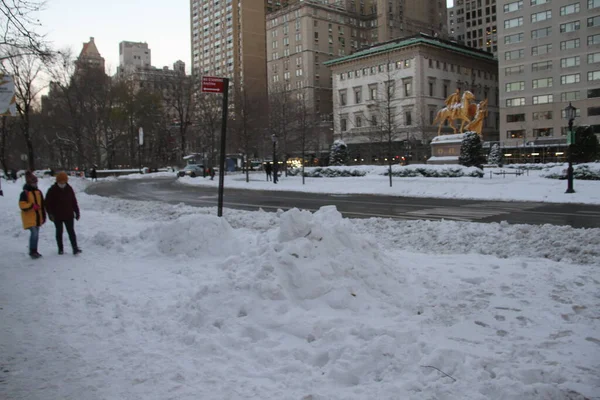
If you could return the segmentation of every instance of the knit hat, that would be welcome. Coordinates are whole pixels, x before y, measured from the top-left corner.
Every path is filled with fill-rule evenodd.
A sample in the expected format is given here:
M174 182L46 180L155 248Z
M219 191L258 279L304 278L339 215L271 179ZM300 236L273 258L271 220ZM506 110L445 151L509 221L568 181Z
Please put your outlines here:
M25 176L26 183L29 185L33 185L37 184L38 179L37 178L31 171L26 171Z
M56 175L56 182L59 183L67 183L68 181L68 176L66 172L62 171Z

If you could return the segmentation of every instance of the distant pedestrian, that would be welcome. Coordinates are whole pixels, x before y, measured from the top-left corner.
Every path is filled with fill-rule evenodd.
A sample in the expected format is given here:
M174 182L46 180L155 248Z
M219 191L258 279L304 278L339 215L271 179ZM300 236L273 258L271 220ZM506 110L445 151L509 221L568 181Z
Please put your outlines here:
M278 171L278 164L276 163L274 163L273 168L273 182L276 184L278 181L278 176L279 178Z
M266 162L265 165L266 179L267 181L271 181L272 179L272 167L271 163Z
M17 177L17 171L13 169L11 172L11 177L14 183L15 181L15 184L18 178Z
M210 180L214 180L215 175L215 171L214 167L210 167L209 170L210 176Z
M80 220L80 212L75 194L72 188L68 183L68 175L64 172L59 172L56 176L56 183L51 186L46 195L46 209L49 219L54 222L56 233L56 240L58 248L58 254L64 254L63 241L63 224L66 228L73 251L73 254L82 253L77 244L77 238L74 229L74 220Z
M19 206L21 210L21 216L24 230L30 230L29 247L29 254L32 259L37 259L43 256L38 251L39 231L41 226L45 223L46 217L44 198L42 192L38 189L37 184L38 179L31 171L27 171L25 175L26 182L23 188L19 201Z
M90 177L92 181L97 181L97 174L96 165L95 165L91 168L90 173Z

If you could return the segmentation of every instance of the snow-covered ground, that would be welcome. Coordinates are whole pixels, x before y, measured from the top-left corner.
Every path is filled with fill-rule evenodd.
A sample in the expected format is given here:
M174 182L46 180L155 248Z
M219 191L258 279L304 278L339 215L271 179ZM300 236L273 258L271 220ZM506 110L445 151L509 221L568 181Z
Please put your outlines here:
M296 210L274 213L227 210L220 220L213 209L95 197L82 192L88 181L73 179L83 214L76 227L84 254L57 256L52 225L43 226L39 250L45 257L34 261L26 256L28 233L22 230L17 206L20 184L3 183L4 197L0 197L0 399L85 400L107 399L182 400L258 399L263 400L482 399L595 399L600 394L600 229L575 229L568 227L372 219L348 220L328 206L313 214ZM589 199L583 182L575 182L580 198ZM402 179L396 179L397 186L418 187ZM39 185L45 191L52 181L43 178ZM509 182L509 177L477 182ZM242 177L230 175L229 185ZM540 194L542 189L529 186L530 191ZM564 182L548 180L562 188ZM307 186L320 184L314 178Z
M302 186L302 178L298 176L281 177L277 185L266 181L266 175L261 172L250 173L250 182L246 182L245 174L236 173L225 176L225 187L259 190L272 190L346 194L373 194L402 196L514 201L534 201L539 202L600 204L600 181L575 180L574 185L576 193L566 195L567 181L544 178L548 171L530 170L524 175L501 175L489 174L504 171L511 173L515 171L507 168L498 168L486 169L484 178L463 177L453 178L397 177L393 179L393 186L389 187L389 177L380 174L386 167L365 166L356 168L369 172L364 177L305 178L306 183ZM218 186L218 176L214 179L185 177L178 179L180 183L188 185ZM143 178L143 175L129 176L129 179ZM449 166L434 166L441 169ZM172 173L161 176L176 176ZM556 167L551 171L555 171L561 167Z

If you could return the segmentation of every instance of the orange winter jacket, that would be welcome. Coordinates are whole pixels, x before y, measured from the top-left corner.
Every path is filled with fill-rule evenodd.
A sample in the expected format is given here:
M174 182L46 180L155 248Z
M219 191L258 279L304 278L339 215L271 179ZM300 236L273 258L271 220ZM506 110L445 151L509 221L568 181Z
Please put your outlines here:
M30 185L25 185L20 196L19 205L21 212L21 216L24 230L37 226L41 226L45 223L46 217L43 194L38 188Z

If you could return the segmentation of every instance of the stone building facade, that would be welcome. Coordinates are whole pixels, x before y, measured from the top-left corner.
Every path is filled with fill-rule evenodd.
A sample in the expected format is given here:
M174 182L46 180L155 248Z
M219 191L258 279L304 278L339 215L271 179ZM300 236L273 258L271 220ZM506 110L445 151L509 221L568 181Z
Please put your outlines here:
M498 137L498 106L497 63L492 54L422 34L415 36L385 43L324 63L332 69L333 83L334 139L343 139L348 146L356 163L367 163L380 162L390 156L400 159L404 157L413 162L423 162L429 158L431 140L438 135L438 126L432 124L438 111L445 106L444 100L457 89L471 91L479 102L487 97L489 114L484 124L483 140L496 141ZM441 130L442 134L454 133L450 127L444 125ZM388 154L387 144L391 132L392 154Z

